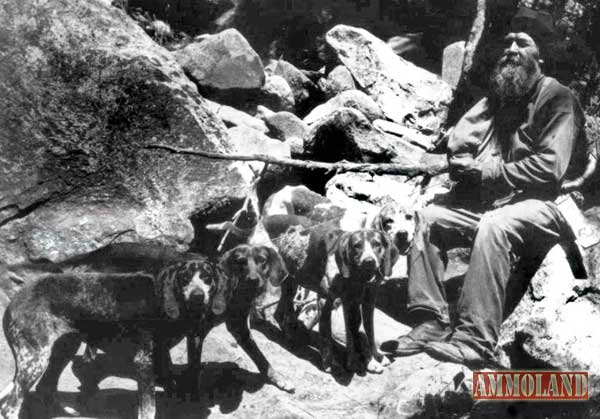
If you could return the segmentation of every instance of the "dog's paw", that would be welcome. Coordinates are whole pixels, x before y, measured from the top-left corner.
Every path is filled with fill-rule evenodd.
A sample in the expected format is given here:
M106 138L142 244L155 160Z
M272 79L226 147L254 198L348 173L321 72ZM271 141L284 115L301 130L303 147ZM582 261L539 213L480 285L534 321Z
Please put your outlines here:
M321 358L323 370L329 374L332 370L332 363L333 357L332 348L327 344L322 344L320 352L321 352Z
M354 353L350 353L352 354L348 354L345 365L345 367L348 371L356 373L360 373L363 372L363 366L361 362L360 361L358 354Z
M383 367L388 367L391 363L391 362L387 356L386 356L378 350L376 350L376 349L372 351L372 355L374 359L380 363Z
M60 401L54 392L48 393L42 390L37 396L37 401L43 408L48 416L72 417L81 416L80 410L82 410L82 407L75 407ZM36 411L32 416L36 417L41 416L41 412Z
M384 369L383 365L374 358L371 358L367 365L367 371L370 373L379 374L383 373Z
M387 366L391 365L391 362L389 358L385 356L382 356L381 360L379 361L380 363L383 367L387 367Z
M268 381L273 385L283 391L290 393L294 393L295 389L294 385L290 382L288 380L285 376L272 368L270 368L267 377Z

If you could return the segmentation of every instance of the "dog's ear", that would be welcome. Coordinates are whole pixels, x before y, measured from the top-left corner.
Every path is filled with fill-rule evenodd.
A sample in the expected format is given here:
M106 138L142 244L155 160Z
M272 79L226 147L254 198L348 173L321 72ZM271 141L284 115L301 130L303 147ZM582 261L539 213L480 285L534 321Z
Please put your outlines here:
M212 300L211 308L212 312L216 315L221 315L226 311L227 307L228 283L228 277L224 274L222 275L218 275L217 287L216 292Z
M180 315L179 303L177 297L178 288L177 279L177 271L173 271L168 269L160 273L161 278L163 295L163 308L168 317L172 319L177 319Z
M382 264L383 270L382 275L383 273L384 278L388 277L392 274L392 270L399 256L399 252L395 245L392 244L387 234L383 233L382 232L382 236L384 245L384 253L383 257L384 259Z
M343 233L340 238L336 250L335 257L337 265L342 277L346 278L350 278L350 264L349 243L350 233Z
M212 300L211 309L215 315L221 315L226 311L229 298L234 288L237 287L237 276L235 272L235 258L236 248L228 251L221 257L219 266L216 268L220 271L217 274L218 279L216 292Z
M340 236L342 236L344 232L343 230L339 229L335 229L327 232L325 236L325 246L327 254L331 253L338 243L340 239Z
M282 259L279 253L274 249L268 246L260 246L264 248L268 255L268 271L267 276L270 282L274 286L280 286L283 281L287 278L288 272Z

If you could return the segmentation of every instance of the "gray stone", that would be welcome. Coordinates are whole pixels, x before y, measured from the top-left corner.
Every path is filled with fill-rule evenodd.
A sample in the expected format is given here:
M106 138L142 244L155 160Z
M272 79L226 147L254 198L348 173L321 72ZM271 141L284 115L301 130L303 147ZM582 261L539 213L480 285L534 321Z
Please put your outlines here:
M344 107L356 109L362 113L370 121L382 118L383 114L379 106L366 94L358 90L349 90L340 93L325 103L314 108L304 119L305 124L311 125L323 118L325 118L340 108Z
M290 150L288 145L279 140L271 138L260 132L247 127L238 126L227 129L234 152L241 154L260 154L283 158L290 158Z
M452 98L452 91L449 85L435 75L411 63L396 55L389 45L365 30L344 25L337 25L326 34L326 41L337 53L339 59L351 72L358 84L378 103L386 117L397 123L404 124L407 119L413 119L416 126L426 128L437 134L446 120L449 104Z
M207 103L211 111L221 118L228 127L235 126L245 126L266 134L269 130L269 129L263 120L259 119L239 110L227 105L223 105L207 100Z
M265 118L266 124L269 127L271 135L289 144L293 155L303 154L304 151L303 146L304 139L310 130L307 125L295 115L289 112L277 112Z
M454 90L457 86L461 76L465 50L465 41L459 41L447 46L443 51L442 74L442 79L448 83Z
M600 336L597 330L597 325L600 320L600 290L587 281L574 279L571 269L563 249L556 245L547 255L542 265L531 281L523 297L512 313L503 323L498 344L499 357L505 365L515 368L525 368L540 365L561 371L588 371L590 376L589 389L591 398L600 395L600 362L596 355L600 349Z
M295 108L295 103L294 94L288 83L283 77L276 75L267 75L265 84L262 90L262 97L261 101L270 109L276 112L283 111L293 112Z
M299 110L303 111L315 100L313 96L314 96L317 89L314 83L297 68L290 63L284 60L278 60L272 71L274 75L282 76L287 82L292 90L296 106Z
M373 126L387 133L399 136L405 139L410 143L421 147L425 150L430 151L435 148L434 137L430 135L426 135L416 129L398 124L394 122L378 119L373 122Z
M333 200L333 197L338 196L334 189L343 192L347 197L370 203L381 207L387 204L391 204L401 208L416 208L420 191L421 178L417 177L409 180L406 176L396 175L375 175L368 173L355 173L349 172L336 175L327 182L326 187L326 196Z
M211 36L200 42L194 42L179 50L174 53L176 59L190 77L200 86L217 89L257 89L263 87L265 80L264 69L260 58L247 41L236 29L228 29Z
M328 100L345 91L356 89L356 85L350 72L344 65L339 65L334 68L327 76L326 78L320 78L318 82L318 86Z
M158 45L121 10L98 2L24 1L9 0L0 11L0 22L5 34L0 62L0 144L2 178L0 182L0 253L4 262L14 263L43 258L54 260L93 250L114 240L153 240L186 248L195 235L189 218L200 209L213 206L216 202L232 202L244 198L249 186L248 167L227 162L173 154L158 150L145 150L144 145L155 143L226 152L231 149L225 126L208 108L204 100L169 53Z
M317 160L326 161L337 161L345 159L351 161L390 161L395 154L393 147L386 135L374 129L368 119L360 112L354 109L342 107L320 119L312 127L305 140L304 146L306 154Z

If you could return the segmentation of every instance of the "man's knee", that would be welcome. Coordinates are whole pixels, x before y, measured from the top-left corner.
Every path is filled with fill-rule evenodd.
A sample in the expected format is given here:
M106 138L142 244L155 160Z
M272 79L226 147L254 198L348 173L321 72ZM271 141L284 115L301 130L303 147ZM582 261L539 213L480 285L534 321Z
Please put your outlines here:
M443 247L444 240L443 238L450 229L442 228L451 218L452 220L450 211L446 208L435 205L431 205L419 210L415 212L415 228L414 241L417 245L417 248L421 247L426 243L434 244L439 247Z
M446 218L447 209L443 207L435 205L429 205L422 209L416 211L416 215L417 223L429 225L435 224L438 221Z
M483 240L491 242L504 242L510 235L514 233L514 229L510 220L502 216L492 212L483 215L477 227L476 234L476 240Z

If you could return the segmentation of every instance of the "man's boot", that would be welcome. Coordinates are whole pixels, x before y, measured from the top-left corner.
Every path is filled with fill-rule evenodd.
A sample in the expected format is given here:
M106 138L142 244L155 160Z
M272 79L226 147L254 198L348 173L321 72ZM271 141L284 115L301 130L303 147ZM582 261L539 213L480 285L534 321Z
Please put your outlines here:
M411 330L408 334L401 336L397 339L383 342L381 346L381 350L388 353L393 356L406 356L416 354L422 352L427 343L432 342L442 341L452 334L452 330L449 325L441 321L436 317L422 322Z

